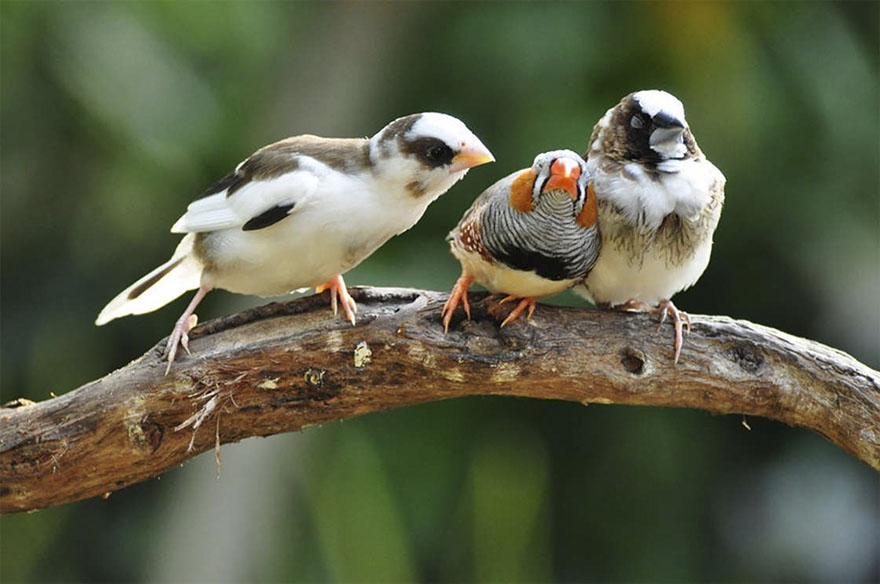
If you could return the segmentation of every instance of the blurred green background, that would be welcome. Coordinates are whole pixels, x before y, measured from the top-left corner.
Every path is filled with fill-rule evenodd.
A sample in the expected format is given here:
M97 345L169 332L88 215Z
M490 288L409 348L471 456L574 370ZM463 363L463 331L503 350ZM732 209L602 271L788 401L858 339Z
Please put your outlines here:
M392 241L346 277L348 283L449 289L460 271L442 239L477 194L494 180L529 163L537 152L566 146L584 152L593 123L628 91L661 87L681 97L700 146L728 178L727 197L712 262L697 287L675 297L684 310L748 319L841 348L875 368L880 367L880 129L878 3L546 3L4 2L0 4L0 192L2 196L2 402L21 396L40 401L121 367L167 334L186 301L97 329L92 322L107 299L170 255L177 241L167 230L194 197L258 147L289 135L367 136L398 115L434 109L461 117L493 151L499 162L476 169L430 208L417 227ZM0 581L20 581L876 581L880 579L880 486L876 473L814 433L759 419L719 416L693 411L484 398L429 404L223 448L223 473L218 481L210 453L155 479L95 500L0 519ZM198 310L204 320L265 301L216 291ZM585 305L568 293L557 302Z

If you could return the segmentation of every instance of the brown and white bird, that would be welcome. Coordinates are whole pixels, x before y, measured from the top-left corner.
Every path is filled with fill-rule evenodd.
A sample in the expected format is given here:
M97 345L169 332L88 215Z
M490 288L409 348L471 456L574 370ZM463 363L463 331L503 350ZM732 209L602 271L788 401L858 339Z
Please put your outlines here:
M493 184L477 198L447 239L453 254L462 264L462 273L442 310L442 321L447 332L455 308L461 302L468 317L470 313L466 290L475 281L492 292L508 294L502 301L521 299L518 305L503 322L503 326L514 320L527 308L529 317L534 312L536 299L564 291L583 279L596 261L600 245L600 236L596 225L597 205L583 159L568 149L538 154L530 168L517 171Z
M645 310L661 313L661 324L669 314L675 326L674 363L678 362L682 344L683 322L690 328L689 316L675 307L670 299L674 294L695 284L708 265L715 231L724 201L725 177L701 152L687 124L682 103L670 93L657 90L644 90L628 95L606 113L593 129L586 158L599 208L599 225L603 238L603 245L596 264L583 283L574 290L599 306L631 310Z
M274 296L317 286L318 293L329 288L334 314L338 300L346 317L354 325L356 308L341 275L360 263L393 236L409 229L421 218L428 205L466 175L469 168L495 160L490 152L460 120L442 113L424 113L398 118L369 139L338 139L304 135L288 138L260 149L188 206L187 212L171 228L172 233L186 233L169 261L147 274L115 297L97 316L97 326L123 316L153 311L192 289L199 290L177 322L167 344L168 368L173 361L179 344L188 350L188 332L195 324L194 310L207 292L216 287L243 294Z

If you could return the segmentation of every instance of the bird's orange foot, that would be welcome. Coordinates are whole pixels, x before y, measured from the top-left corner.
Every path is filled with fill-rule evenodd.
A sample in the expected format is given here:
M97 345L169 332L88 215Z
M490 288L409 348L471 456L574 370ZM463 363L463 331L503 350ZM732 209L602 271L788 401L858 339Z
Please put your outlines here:
M527 318L531 319L535 309L536 298L532 297L527 297L521 299L518 305L507 317L502 323L501 328L517 319L524 310L528 308ZM520 297L509 295L502 299L498 304L502 304L508 301L516 300Z
M685 312L677 309L670 299L660 301L657 307L648 311L661 314L659 329L666 320L667 315L670 317L674 325L675 332L674 351L674 364L678 363L683 342L683 325L687 326L687 332L691 331L691 324L689 315Z
M348 292L341 274L324 283L316 287L316 293L320 294L326 290L330 291L331 308L334 314L338 314L338 304L341 304L344 316L354 326L356 322L355 317L357 310L357 304Z
M469 287L474 281L473 277L463 274L456 282L441 312L442 321L444 326L444 334L448 333L448 328L454 311L461 302L468 319L470 319L470 308L467 294Z

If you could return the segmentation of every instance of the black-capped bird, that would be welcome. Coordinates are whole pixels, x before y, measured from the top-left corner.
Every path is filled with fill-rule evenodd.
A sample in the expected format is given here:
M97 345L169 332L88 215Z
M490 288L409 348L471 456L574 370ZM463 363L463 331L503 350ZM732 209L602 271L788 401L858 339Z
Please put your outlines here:
M168 369L174 360L179 344L188 350L188 333L195 324L194 309L210 290L219 288L238 293L270 297L316 286L318 293L329 288L334 314L339 302L346 317L354 325L356 306L341 276L365 259L390 238L413 227L429 205L474 167L494 160L492 154L460 120L442 113L420 113L396 119L369 139L339 139L305 135L288 138L258 150L196 200L170 231L184 234L171 259L137 281L114 298L99 314L95 323L99 326L119 317L153 311L193 288L198 292L177 322L167 343Z
M629 94L603 116L593 129L586 158L599 208L599 226L604 240L598 260L582 286L576 286L575 291L602 307L659 312L662 323L669 314L675 326L674 363L678 362L683 340L683 323L690 327L689 316L676 308L671 299L674 294L695 284L708 265L715 231L724 201L725 176L701 153L685 119L684 107L676 97L664 91L646 90Z
M466 291L474 281L494 292L508 295L501 301L520 299L519 303L503 322L503 326L514 320L527 308L529 317L534 312L536 299L559 293L582 281L596 261L600 245L600 236L597 226L597 202L590 186L590 178L582 158L571 150L559 150L538 154L530 168L517 171L492 185L477 198L447 239L453 254L461 263L463 271L442 311L443 326L447 330L455 309L461 301L468 318L471 314Z

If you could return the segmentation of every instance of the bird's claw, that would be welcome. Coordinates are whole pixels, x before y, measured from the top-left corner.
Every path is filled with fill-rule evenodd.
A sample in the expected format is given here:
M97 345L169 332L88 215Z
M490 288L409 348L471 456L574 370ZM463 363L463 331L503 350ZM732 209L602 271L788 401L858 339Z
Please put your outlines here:
M316 287L316 293L321 294L326 290L330 290L330 297L331 309L334 315L338 315L339 305L341 305L344 316L352 325L356 324L355 314L357 313L357 305L355 301L348 292L347 288L341 275L333 278L327 282Z
M678 364L683 343L683 339L684 327L686 326L687 332L691 333L691 323L689 315L685 312L677 309L671 300L661 300L657 307L650 311L660 313L660 321L658 327L658 331L666 319L668 314L673 323L675 332L674 351L674 364Z
M201 286L186 309L176 323L166 345L165 352L168 362L165 373L166 375L170 372L170 368L177 354L178 346L182 346L186 350L187 354L191 354L189 348L189 340L188 333L198 324L198 318L194 313L195 309L210 289L207 287Z
M184 348L187 354L191 356L191 352L189 349L189 339L188 335L185 331L184 333L182 333L179 341L179 345Z
M473 283L474 279L470 276L462 274L456 282L441 312L441 316L444 327L444 334L448 334L448 328L451 321L452 315L459 303L461 303L469 321L471 317L470 308L467 293L470 285Z
M525 297L527 298L522 298L517 306L505 319L500 326L503 327L516 320L523 311L527 309L527 319L531 319L534 312L536 299L533 297ZM507 296L500 301L499 304L503 304L505 302L518 299L516 296Z
M188 332L192 330L197 325L198 321L198 316L195 314L191 314L187 320L187 323L181 335L179 343L184 349L188 355L191 355L191 352L189 348L189 339Z
M189 339L188 332L192 330L196 325L198 321L198 317L194 313L180 318L176 323L166 345L165 353L167 356L167 364L165 374L168 374L177 354L179 346L184 348L188 355L192 355L189 348Z

